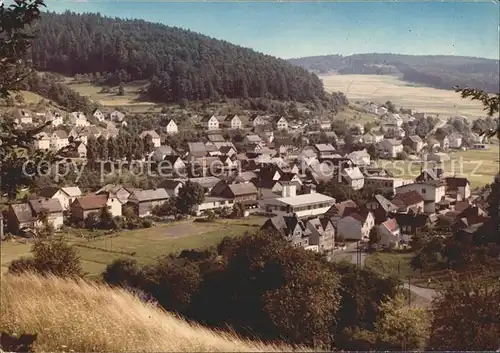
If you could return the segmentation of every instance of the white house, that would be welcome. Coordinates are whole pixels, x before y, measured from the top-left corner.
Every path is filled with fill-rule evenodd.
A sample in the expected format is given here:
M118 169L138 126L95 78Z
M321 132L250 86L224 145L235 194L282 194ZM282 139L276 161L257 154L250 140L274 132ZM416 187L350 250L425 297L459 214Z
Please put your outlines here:
M49 188L43 189L37 193L38 195L45 198L57 199L61 205L64 211L68 210L71 204L77 197L82 196L82 193L79 187L72 187L54 188Z
M90 124L87 119L85 115L81 112L73 112L69 114L69 124L75 126L82 127L89 126Z
M53 150L60 150L60 149L69 145L68 134L63 130L56 130L51 134L50 139L50 148Z
M178 127L176 123L173 119L170 119L167 124L166 127L167 134L171 135L179 133L178 132Z
M407 180L399 178L390 177L376 176L366 176L364 182L364 186L370 188L384 192L389 192L394 194L397 187L408 184L413 183L413 180Z
M363 135L363 142L366 144L374 144L379 142L383 140L383 134L379 134L372 132L368 132Z
M110 113L110 120L116 122L120 123L124 122L125 116L123 113L117 110L116 110Z
M266 199L260 201L260 206L263 211L279 215L294 213L300 218L322 215L335 203L335 199L325 195L317 193L309 194L296 195L296 189L295 185L291 184L289 185L283 185L282 195L290 195L278 198Z
M368 239L370 231L373 227L375 223L375 219L371 211L365 210L358 210L343 217L338 221L337 226L337 236L345 240L359 240Z
M383 140L377 144L377 149L382 155L393 158L396 158L398 154L399 153L403 151L403 146L401 141L400 140L390 139L385 139Z
M94 117L100 122L104 122L105 120L105 115L98 109L96 109L93 113L93 117Z
M275 116L272 122L273 123L273 127L278 130L287 130L288 128L288 123L286 119L282 116Z
M386 248L392 248L398 246L401 239L401 230L399 225L395 219L389 219L379 225L377 230L380 236L379 245Z
M35 148L38 150L46 150L50 149L51 138L45 132L41 132L34 137L38 138L35 140Z
M193 210L198 216L207 211L211 211L223 209L225 208L231 211L234 205L234 200L220 197L207 196L202 203L194 206Z
M143 132L139 135L141 139L143 139L147 136L150 136L152 140L154 147L160 147L161 143L161 141L160 137L156 131L152 130L148 130Z
M25 110L20 109L22 110L16 110L16 120L19 125L26 124L33 124L33 119L31 113Z
M468 199L471 195L470 183L467 178L461 177L445 177L446 189L446 195L454 198L457 200L464 200Z
M457 149L461 147L462 145L463 138L461 134L456 133L452 133L448 138L449 144L448 143L449 148Z
M382 116L388 113L388 109L384 107L380 106L382 107L378 107L377 114L380 116Z
M267 122L268 118L258 114L254 114L250 116L249 121L253 127L261 125L265 125Z
M220 121L224 126L234 130L243 128L242 127L242 122L238 115L232 114L228 114L227 116L223 117L221 117L221 121Z
M364 187L364 177L359 168L357 167L350 167L348 168L342 168L342 169L340 174L345 182L354 190L358 190Z
M55 112L51 117L51 125L52 127L56 127L62 125L63 123L63 117L57 112Z
M306 228L310 231L309 240L309 245L315 245L319 247L319 251L324 251L328 252L334 249L335 241L335 228L332 223L328 218L324 217L319 217L308 220L306 224Z
M210 131L218 130L219 128L219 121L215 115L205 115L201 120L201 122L206 129Z
M369 166L371 162L371 158L369 154L366 149L362 149L364 150L354 151L347 155L346 157L353 161L355 165L360 166Z
M415 191L423 197L424 201L424 213L436 213L436 203L440 201L445 194L445 182L442 180L433 180L431 181L416 182L412 184L407 184L396 188L396 195L410 191Z

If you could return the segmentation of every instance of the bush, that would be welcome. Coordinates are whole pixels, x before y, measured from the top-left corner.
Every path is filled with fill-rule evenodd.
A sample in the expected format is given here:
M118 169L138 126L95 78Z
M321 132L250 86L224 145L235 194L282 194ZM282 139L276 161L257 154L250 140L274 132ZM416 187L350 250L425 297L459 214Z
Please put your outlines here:
M400 152L397 155L397 159L400 160L404 160L408 159L408 154L404 151Z
M9 267L9 272L17 274L25 272L35 272L42 275L49 274L62 277L71 277L80 276L83 274L79 257L75 248L69 245L61 238L59 239L44 241L37 241L32 248L33 258L23 258L12 262Z
M153 225L153 221L150 219L143 219L142 222L142 227L145 228L151 228Z

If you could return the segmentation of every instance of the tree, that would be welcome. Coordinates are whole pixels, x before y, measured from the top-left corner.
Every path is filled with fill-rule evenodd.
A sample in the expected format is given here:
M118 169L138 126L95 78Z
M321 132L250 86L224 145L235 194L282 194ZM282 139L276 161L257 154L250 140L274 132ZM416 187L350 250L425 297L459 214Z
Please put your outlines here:
M192 310L196 319L207 324L220 328L230 326L239 334L267 340L283 340L289 343L329 348L332 340L332 329L335 325L335 319L340 303L338 276L331 268L329 263L317 254L292 246L284 240L271 234L259 232L258 233L238 238L226 239L218 247L219 256L223 257L218 267L205 278L197 300Z
M377 338L377 349L384 350L409 350L422 349L429 333L430 319L426 309L417 307L408 306L405 302L404 294L398 293L395 298L389 298L381 303L381 312L375 326L375 330Z
M123 82L120 82L118 89L118 96L124 96L125 92L124 90L124 86Z
M25 272L34 272L43 275L53 275L61 277L81 277L83 274L77 250L72 246L68 245L61 237L56 239L44 240L37 240L32 248L33 258L23 258L13 261L9 267L9 272L17 274Z
M179 191L178 197L176 199L176 206L179 211L185 214L191 212L193 207L200 204L204 201L204 192L203 187L199 184L195 182L187 181L183 187Z
M107 284L112 285L127 287L138 287L142 277L143 277L142 270L135 259L117 259L110 264L106 266L106 268L102 275L103 279Z
M23 0L18 1L6 8L3 2L0 5L0 97L5 98L9 96L9 91L15 90L19 88L21 83L26 79L30 72L24 61L25 55L29 49L32 41L34 37L27 34L27 27L34 21L40 18L40 8L45 6L42 0Z
M191 304L192 299L198 290L201 283L201 278L199 270L197 266L189 262L182 264L174 262L167 257L162 259L154 266L144 268L146 281L144 288L157 300L160 305L167 310L176 312L181 314L187 312Z
M397 111L396 106L390 101L388 101L383 105L387 108L388 112L392 113L396 113Z
M429 348L434 350L473 351L496 351L500 346L500 306L498 305L500 296L500 284L497 277L487 272L483 275L464 276L454 281L439 293L432 305L433 318L429 344Z
M373 249L375 245L379 243L381 239L381 236L377 228L378 227L374 227L370 230L369 237L369 245L370 249Z

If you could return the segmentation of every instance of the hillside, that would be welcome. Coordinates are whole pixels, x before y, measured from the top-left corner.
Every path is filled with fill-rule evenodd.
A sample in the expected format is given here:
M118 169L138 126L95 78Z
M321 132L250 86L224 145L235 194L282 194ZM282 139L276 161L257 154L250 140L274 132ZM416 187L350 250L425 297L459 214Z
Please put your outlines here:
M292 351L289 347L244 341L231 334L211 331L184 321L141 301L136 297L124 291L102 286L53 278L43 279L33 276L16 277L8 275L2 277L0 331L10 333L38 333L34 348L36 352L44 351L61 352L124 352L128 351L141 352L158 352L162 351L191 352L199 351L224 352L265 352Z
M442 89L451 89L455 86L479 88L493 93L499 91L498 83L499 79L499 61L490 59L456 56L427 56L369 53L371 54L358 54L349 56L331 55L298 58L288 60L292 63L315 73L327 73L336 72L342 74L394 75L399 76L405 81Z
M70 76L87 73L97 82L116 85L139 80L147 80L150 84L144 92L144 98L162 102L179 102L183 100L202 100L225 96L229 98L264 97L302 102L325 99L322 82L316 75L280 59L183 29L170 27L141 20L124 20L107 18L97 14L77 14L69 12L58 14L48 12L42 14L41 20L36 23L37 38L32 47L32 60L37 70L54 72Z

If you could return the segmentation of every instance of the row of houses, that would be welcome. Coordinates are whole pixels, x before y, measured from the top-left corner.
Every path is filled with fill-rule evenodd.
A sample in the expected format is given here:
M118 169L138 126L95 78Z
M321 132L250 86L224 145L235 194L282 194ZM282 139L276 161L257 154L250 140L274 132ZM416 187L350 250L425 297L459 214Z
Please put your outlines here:
M435 227L441 220L452 225L452 229L456 231L471 232L488 219L486 212L471 198L469 182L464 178L449 177L441 179L437 178L433 171L425 171L413 183L396 188L396 195L390 200L380 194L374 195L369 201L362 205L358 205L352 200L334 203L330 208L325 209L311 217L311 214L302 214L292 207L280 208L277 212L273 210L276 215L268 220L261 229L277 232L294 245L317 251L333 251L336 247L336 243L346 240L369 240L370 232L374 229L380 236L379 246L391 248L409 242L412 236L424 227Z

